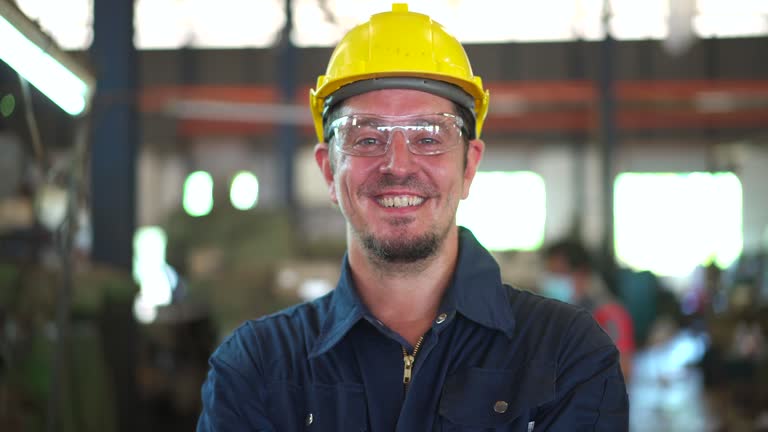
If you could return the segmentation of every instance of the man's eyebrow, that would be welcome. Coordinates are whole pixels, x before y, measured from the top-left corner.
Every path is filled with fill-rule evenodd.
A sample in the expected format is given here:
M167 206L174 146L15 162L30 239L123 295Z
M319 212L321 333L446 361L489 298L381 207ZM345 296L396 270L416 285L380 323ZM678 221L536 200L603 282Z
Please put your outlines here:
M365 116L357 116L356 114L354 125L358 126L375 127L387 124L379 119L374 118Z

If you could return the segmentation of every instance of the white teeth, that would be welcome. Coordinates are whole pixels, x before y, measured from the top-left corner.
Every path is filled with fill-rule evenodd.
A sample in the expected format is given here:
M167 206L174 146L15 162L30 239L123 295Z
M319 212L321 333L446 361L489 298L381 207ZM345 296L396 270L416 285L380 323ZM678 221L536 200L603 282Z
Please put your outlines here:
M419 197L415 196L386 196L378 199L379 204L385 207L395 207L399 208L401 207L416 206L420 204L424 201L424 198Z

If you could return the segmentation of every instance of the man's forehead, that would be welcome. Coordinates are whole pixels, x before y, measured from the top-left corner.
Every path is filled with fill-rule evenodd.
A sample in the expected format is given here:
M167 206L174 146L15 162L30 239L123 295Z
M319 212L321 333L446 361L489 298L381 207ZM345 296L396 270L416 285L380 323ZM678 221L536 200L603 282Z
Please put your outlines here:
M404 89L382 89L360 94L349 98L342 102L340 114L345 115L357 113L364 113L395 116L402 115L444 112L453 112L453 102L440 96L418 90Z

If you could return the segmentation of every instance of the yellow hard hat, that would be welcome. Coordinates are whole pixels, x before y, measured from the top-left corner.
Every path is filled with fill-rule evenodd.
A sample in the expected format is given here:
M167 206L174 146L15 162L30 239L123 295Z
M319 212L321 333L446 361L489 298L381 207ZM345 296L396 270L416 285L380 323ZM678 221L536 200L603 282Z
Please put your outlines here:
M426 15L408 11L407 4L394 3L391 11L373 15L368 22L357 26L348 32L340 42L332 54L325 74L318 77L316 88L310 90L310 107L318 138L322 143L325 139L323 128L323 117L328 108L346 98L369 91L386 88L405 88L421 90L445 97L468 109L475 117L475 129L468 133L479 138L488 109L489 92L483 88L481 77L473 75L471 66L463 46L439 24Z

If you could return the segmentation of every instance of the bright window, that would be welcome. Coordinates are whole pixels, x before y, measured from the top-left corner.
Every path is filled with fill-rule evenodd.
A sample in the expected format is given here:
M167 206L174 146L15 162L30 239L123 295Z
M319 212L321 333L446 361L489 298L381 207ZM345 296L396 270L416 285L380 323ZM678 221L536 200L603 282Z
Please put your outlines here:
M548 41L575 39L575 35L583 33L580 27L585 26L590 27L589 34L595 33L592 27L599 26L599 6L603 0L554 0L535 2L524 0L509 0L502 2L495 0L412 0L408 2L410 11L428 14L463 42ZM296 0L294 8L296 24L292 39L299 46L330 46L338 42L345 32L354 26L366 21L373 14L391 10L391 1L325 0L326 9L321 8L319 0Z
M136 46L141 49L173 49L182 47L205 48L222 48L267 47L272 45L285 22L284 0L220 0L216 1L204 0L136 0L135 9Z
M463 42L477 43L518 41L523 42L546 41L565 41L580 38L591 40L601 39L604 35L602 20L604 0L549 0L534 2L523 0L510 0L503 2L495 0L410 0L409 10L428 14ZM683 9L689 11L694 33L700 37L731 37L768 35L768 2L761 0L610 0L611 15L610 28L613 36L619 40L664 39L669 33L670 1L691 1L691 5ZM391 1L326 0L326 9L321 8L319 0L294 0L296 25L292 39L298 46L330 46L335 44L349 28L367 20L371 14L389 10Z
M713 260L721 268L730 266L740 255L743 245L742 206L742 189L740 180L732 173L694 173L625 173L618 176L615 185L615 247L618 258L625 264L637 270L648 270L663 276L687 276L698 265L707 264Z
M285 0L219 0L135 0L135 42L139 49L173 49L186 46L214 48L265 47L273 45L285 23ZM410 10L429 14L464 42L550 41L583 39L592 40L603 38L602 16L604 0L546 0L535 2L524 0L410 0ZM669 1L691 1L691 20L694 32L700 37L730 37L768 35L768 3L764 0L611 0L612 17L610 23L613 35L619 39L655 39L667 37L669 24ZM326 0L293 0L295 25L292 39L299 46L332 46L352 27L367 20L371 14L388 10L392 1ZM85 49L90 46L92 36L93 0L16 0L21 10L39 23L61 46L71 49Z
M490 250L534 250L540 247L543 241L546 215L546 197L544 180L538 174L531 172L478 172L472 184L469 197L460 203L457 214L457 223L470 229L484 246Z
M185 181L183 189L183 208L190 216L197 217L204 216L210 213L213 207L213 180L210 174L204 171L198 171L190 174Z
M138 229L134 236L133 274L135 280L140 286L140 292L134 302L134 314L141 323L149 323L155 319L157 312L157 307L170 304L172 297L172 292L178 281L178 277L174 270L165 262L166 257L167 235L162 228L154 226L146 226Z
M249 172L244 171L236 174L232 181L230 191L230 199L233 207L239 210L248 210L254 207L258 201L259 189L259 184L256 176Z
M768 34L768 1L764 0L697 0L698 13L693 20L693 25L696 32L700 37L742 37L764 35Z
M618 39L661 39L666 37L668 32L668 24L667 20L668 10L668 0L646 0L642 1L632 0L611 0L612 15L610 26L612 36ZM603 28L598 17L598 28ZM603 37L602 30L598 37ZM601 13L600 8L596 8Z
M184 47L211 48L267 47L272 45L285 22L284 0L220 0L216 1L202 0L136 0L134 17L135 43L138 49L174 49ZM18 6L27 16L36 21L64 49L86 49L91 45L93 28L93 0L17 0Z
M19 9L27 16L38 23L42 30L51 36L59 46L65 49L86 49L91 45L92 39L93 9L93 0L16 0Z

